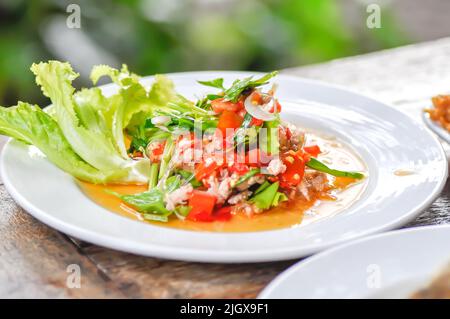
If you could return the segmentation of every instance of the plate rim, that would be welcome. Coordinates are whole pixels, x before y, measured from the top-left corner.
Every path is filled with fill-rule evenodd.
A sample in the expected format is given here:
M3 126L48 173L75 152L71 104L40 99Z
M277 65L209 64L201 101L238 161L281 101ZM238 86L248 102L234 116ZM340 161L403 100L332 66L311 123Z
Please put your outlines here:
M438 147L441 158L445 162L440 181L421 204L417 206L407 214L388 223L367 229L350 238L341 238L325 244L311 244L306 247L273 250L269 252L229 251L207 252L208 257L204 257L205 251L193 248L182 248L156 245L148 243L131 247L129 243L117 240L107 235L101 234L61 221L39 209L27 201L15 188L9 179L5 166L5 154L11 143L11 138L5 145L0 160L0 172L3 177L3 182L7 191L20 206L33 216L47 225L71 236L98 245L108 248L145 256L149 256L169 259L202 262L209 262L232 263L238 262L245 263L294 259L333 247L349 241L353 241L403 225L417 216L437 198L446 184L448 173L448 165L444 150L442 145L434 134L426 130L429 137L435 142ZM413 123L420 125L424 125L410 116L405 112L386 103L367 95L361 94L348 88L318 80L310 79L281 73L280 76L296 81L335 89L370 100L405 116ZM263 74L259 72L239 71L202 71L167 73L168 76L190 76L196 74L224 73L233 74ZM155 75L142 77L142 80L151 80ZM113 82L99 87L114 86Z
M270 296L279 284L283 283L287 279L294 273L300 269L321 260L321 259L325 258L325 259L337 252L343 251L353 246L364 245L364 243L382 238L396 237L406 233L406 234L418 232L425 232L437 229L448 229L450 232L450 224L438 224L436 225L414 226L407 228L393 230L386 232L379 233L367 236L350 241L325 250L296 262L275 277L269 284L265 286L263 290L258 294L257 299L267 299L274 298Z

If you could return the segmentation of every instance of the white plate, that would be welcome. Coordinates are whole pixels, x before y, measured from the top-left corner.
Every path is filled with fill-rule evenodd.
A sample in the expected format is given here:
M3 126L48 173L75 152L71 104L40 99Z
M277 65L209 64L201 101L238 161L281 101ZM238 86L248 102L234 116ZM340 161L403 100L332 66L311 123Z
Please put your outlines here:
M450 250L448 245L450 241L450 225L444 226L433 226L413 228L385 233L358 240L326 251L309 258L296 264L280 275L262 291L259 298L362 298L407 298L419 289L427 286L430 282L450 261Z
M280 84L278 94L283 105L284 117L297 124L333 135L353 148L365 161L370 175L367 186L359 201L338 215L303 226L280 230L245 233L215 233L184 231L160 227L128 219L111 212L95 204L80 191L72 178L41 157L30 155L28 147L14 141L5 147L1 162L1 168L6 188L17 202L39 220L71 236L102 246L137 254L173 259L207 262L252 262L290 259L305 256L346 241L400 226L414 218L433 201L443 188L447 174L447 162L438 140L422 126L404 114L379 102L334 86L280 74L276 81ZM224 77L227 83L250 74L245 72L195 72L168 75L174 81L179 92L190 97L204 93L209 90L197 84L196 80ZM392 174L397 169L409 169L415 171L413 175L401 177ZM322 106L308 106L289 103L304 100L327 104ZM116 89L113 85L103 87L105 93L109 94ZM144 85L150 85L152 77L143 79Z

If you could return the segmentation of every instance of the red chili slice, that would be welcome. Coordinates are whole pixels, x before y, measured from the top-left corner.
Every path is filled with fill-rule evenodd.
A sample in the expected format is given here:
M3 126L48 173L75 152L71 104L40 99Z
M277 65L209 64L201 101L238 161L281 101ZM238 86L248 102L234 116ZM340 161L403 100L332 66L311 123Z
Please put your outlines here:
M318 145L310 145L312 146L307 146L303 147L303 150L309 154L313 157L317 157L321 152L321 150Z

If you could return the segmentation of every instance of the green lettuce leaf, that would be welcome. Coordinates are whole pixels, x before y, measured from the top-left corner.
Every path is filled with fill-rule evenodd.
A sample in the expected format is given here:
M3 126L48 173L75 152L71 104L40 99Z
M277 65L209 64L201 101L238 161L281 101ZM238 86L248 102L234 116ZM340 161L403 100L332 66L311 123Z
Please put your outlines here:
M95 86L101 77L108 76L115 83L121 87L129 85L133 83L139 82L139 76L133 73L129 72L127 65L123 64L120 71L107 65L100 65L94 66L89 77Z
M124 129L132 124L134 118L145 125L146 119L162 112L183 116L188 113L193 119L210 114L206 111L197 107L190 101L177 94L171 80L163 76L156 76L149 93L139 81L139 77L129 72L125 65L119 70L103 65L94 67L90 76L95 85L101 77L108 76L118 87L117 93L110 96L104 96L99 88L84 89L77 92L71 84L78 76L69 64L56 61L50 61L46 63L33 64L31 68L36 77L36 82L41 88L44 95L50 98L53 105L44 112L37 107L23 104L6 112L6 109L2 109L3 122L0 133L11 136L26 143L36 145L53 162L67 172L83 180L98 183L140 183L149 182L150 164L147 159L136 161L129 158L125 144ZM145 136L150 140L160 129L155 129ZM63 154L59 158L52 145L60 149ZM51 142L52 139L60 139L60 143ZM50 125L52 130L48 132L45 125ZM34 131L38 131L42 134L29 135Z
M124 166L124 161L113 145L110 140L103 132L99 132L83 125L76 112L76 105L73 95L75 91L71 83L79 76L73 71L70 64L53 61L48 63L33 64L31 68L32 72L36 75L36 83L40 85L44 95L50 98L53 104L57 121L64 135L76 153L90 164L100 170L112 170Z
M99 89L83 90L74 95L75 91L71 83L78 75L72 69L70 64L56 61L51 61L47 63L32 64L31 70L36 76L36 81L41 87L44 94L52 100L54 116L65 137L72 148L83 160L100 171L113 171L124 178L114 182L148 182L149 165L140 161L134 161L130 159L123 153L119 151L118 143L122 143L113 132L115 115L109 99L103 98Z
M20 102L17 106L6 108L0 106L0 134L7 135L25 143L35 145L40 151L46 155L48 159L61 169L74 176L80 179L94 183L106 183L125 177L126 171L101 171L91 166L75 153L66 139L56 121L49 115L37 106Z
M115 94L107 99L108 104L107 113L103 115L109 118L110 128L117 149L123 158L127 158L127 153L124 136L124 129L128 124L134 114L144 111L150 111L152 107L146 90L140 82L138 76L129 72L127 66L123 65L121 71L105 65L94 66L90 76L95 86L100 78L106 76L110 78L113 82L119 86L119 92Z

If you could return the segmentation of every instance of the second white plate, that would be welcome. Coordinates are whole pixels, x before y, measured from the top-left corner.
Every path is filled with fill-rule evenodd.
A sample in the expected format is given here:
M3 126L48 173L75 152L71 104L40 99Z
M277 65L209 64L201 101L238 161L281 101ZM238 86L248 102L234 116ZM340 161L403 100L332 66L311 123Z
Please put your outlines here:
M450 261L450 250L448 245L450 241L450 225L445 226L432 226L409 229L391 232L362 239L324 252L307 259L293 266L279 276L260 294L259 298L405 298L409 298L416 291L428 285L431 281Z

